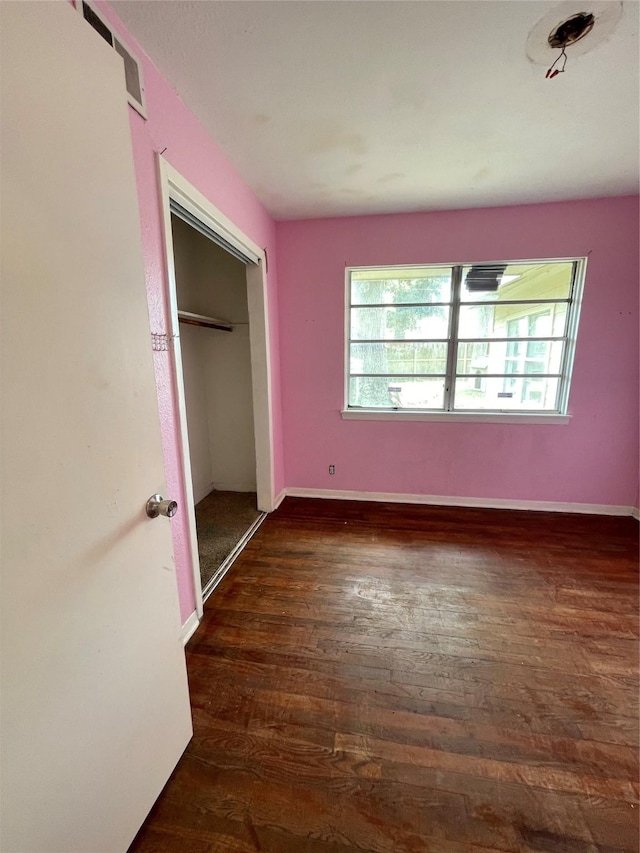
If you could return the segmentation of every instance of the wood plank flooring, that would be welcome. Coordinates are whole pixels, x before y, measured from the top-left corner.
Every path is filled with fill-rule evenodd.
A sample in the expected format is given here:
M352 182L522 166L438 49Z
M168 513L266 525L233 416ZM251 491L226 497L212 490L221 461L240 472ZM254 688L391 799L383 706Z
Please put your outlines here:
M204 621L187 648L195 735L131 849L131 853L422 853L629 853L638 849L638 524L633 519L298 499L289 499L264 523L207 604Z

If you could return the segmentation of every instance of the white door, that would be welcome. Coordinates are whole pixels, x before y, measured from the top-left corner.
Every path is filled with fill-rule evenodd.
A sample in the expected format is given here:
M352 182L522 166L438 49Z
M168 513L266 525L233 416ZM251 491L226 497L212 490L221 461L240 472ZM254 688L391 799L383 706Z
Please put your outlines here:
M165 489L126 95L121 59L66 2L1 2L0 6L2 234L2 413L2 701L1 848L4 853L115 853L125 851L187 744L192 730L168 518L147 519L144 508L148 496Z

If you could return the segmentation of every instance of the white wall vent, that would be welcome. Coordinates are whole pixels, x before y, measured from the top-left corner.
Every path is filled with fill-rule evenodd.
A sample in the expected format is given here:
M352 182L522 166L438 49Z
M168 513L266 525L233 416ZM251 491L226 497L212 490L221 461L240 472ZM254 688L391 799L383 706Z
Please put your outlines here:
M129 103L143 118L147 118L144 92L143 75L141 63L130 50L122 39L104 19L93 3L83 0L75 0L76 8L99 35L122 57L124 65L126 89Z

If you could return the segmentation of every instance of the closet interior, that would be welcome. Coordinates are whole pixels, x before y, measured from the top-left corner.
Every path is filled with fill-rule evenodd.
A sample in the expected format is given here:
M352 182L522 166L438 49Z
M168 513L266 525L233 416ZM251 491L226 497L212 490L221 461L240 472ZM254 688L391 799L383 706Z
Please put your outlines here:
M264 516L256 507L256 465L246 273L246 265L173 213L171 217L182 367L193 494L203 597L210 593Z

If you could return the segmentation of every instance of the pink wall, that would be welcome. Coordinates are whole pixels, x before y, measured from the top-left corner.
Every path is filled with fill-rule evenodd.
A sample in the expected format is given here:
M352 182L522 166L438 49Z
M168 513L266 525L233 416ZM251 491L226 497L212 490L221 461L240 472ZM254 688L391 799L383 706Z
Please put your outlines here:
M386 492L632 505L638 496L638 200L625 198L511 208L280 223L276 225L212 139L156 69L107 4L98 0L103 12L137 52L143 63L148 112L147 122L131 109L130 116L151 327L153 332L167 332L166 277L155 152L164 151L165 158L254 241L269 251L268 285L273 393L275 491L288 486ZM570 405L573 421L567 427L445 423L405 423L342 421L344 265L472 261L580 255L589 253L590 257ZM173 366L169 353L154 353L168 492L184 505ZM195 603L185 514L179 514L172 522L182 619L189 618ZM326 473L329 462L338 466L335 477Z
M516 207L278 223L280 346L286 486L294 487L634 506L638 487L638 198L631 197ZM365 421L342 421L339 412L343 403L344 265L372 265L566 257L590 254L569 406L572 419L568 426L546 425ZM328 476L328 464L336 464L336 475Z
M216 144L160 74L108 5L100 1L100 9L137 53L143 64L148 120L142 119L133 109L129 109L141 223L141 228L151 328L153 332L165 332L169 329L166 300L167 288L156 155L165 149L163 157L257 244L268 249L269 259L268 288L273 396L275 491L279 492L284 484L278 350L277 266L276 262L275 225L270 216L236 172ZM178 445L178 419L174 380L174 364L168 352L154 354L168 494L185 507L185 496L182 484L183 475ZM195 608L195 603L186 514L179 512L172 522L180 601L183 623Z

